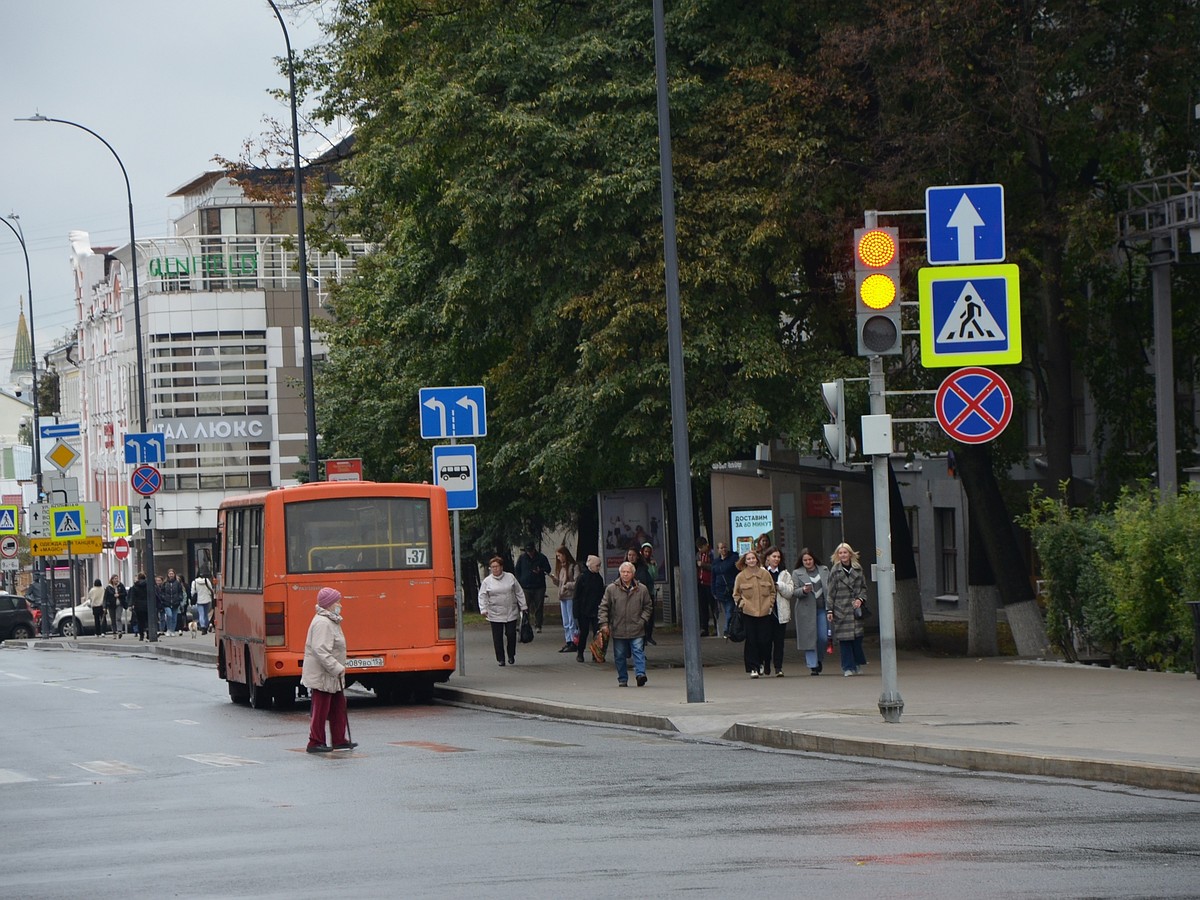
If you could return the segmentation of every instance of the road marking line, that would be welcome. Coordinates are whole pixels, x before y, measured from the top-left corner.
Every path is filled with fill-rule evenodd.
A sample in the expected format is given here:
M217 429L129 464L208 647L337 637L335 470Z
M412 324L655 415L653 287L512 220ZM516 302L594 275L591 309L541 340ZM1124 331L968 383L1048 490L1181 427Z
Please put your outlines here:
M206 754L181 755L182 758L206 765L217 767L232 767L252 765L260 765L261 762L227 754L217 753L210 753Z
M177 719L173 722L184 725L196 725L200 724L197 721L185 719Z
M12 770L4 769L0 769L0 784L10 784L30 782L36 781L37 779Z
M110 775L114 776L140 774L145 771L123 762L112 760L98 760L81 763L74 763L75 766L98 775Z

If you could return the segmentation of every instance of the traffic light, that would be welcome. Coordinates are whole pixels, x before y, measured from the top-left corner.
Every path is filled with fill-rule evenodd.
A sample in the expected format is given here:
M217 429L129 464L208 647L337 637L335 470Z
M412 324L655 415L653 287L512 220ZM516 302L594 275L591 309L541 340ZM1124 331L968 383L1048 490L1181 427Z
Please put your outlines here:
M831 455L836 462L845 463L847 458L847 440L845 414L844 380L838 379L832 382L825 382L821 384L822 397L828 410L834 421L824 425L824 437Z
M856 326L858 342L858 355L865 356L900 354L902 349L899 248L898 228L857 228L854 233L854 245L856 288Z

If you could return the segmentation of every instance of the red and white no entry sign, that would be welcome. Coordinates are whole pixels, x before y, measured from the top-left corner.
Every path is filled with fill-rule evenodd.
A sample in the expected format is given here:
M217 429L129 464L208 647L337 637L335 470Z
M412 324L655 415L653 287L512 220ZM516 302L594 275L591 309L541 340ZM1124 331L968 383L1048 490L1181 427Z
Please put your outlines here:
M935 413L944 431L953 439L966 444L977 444L989 441L1001 434L1012 417L1013 401L1011 392L1005 381L992 370L981 367L968 367L957 370L944 380L937 393L935 403Z
M123 537L119 537L114 541L113 550L114 554L118 560L123 560L128 557L130 550L129 542Z

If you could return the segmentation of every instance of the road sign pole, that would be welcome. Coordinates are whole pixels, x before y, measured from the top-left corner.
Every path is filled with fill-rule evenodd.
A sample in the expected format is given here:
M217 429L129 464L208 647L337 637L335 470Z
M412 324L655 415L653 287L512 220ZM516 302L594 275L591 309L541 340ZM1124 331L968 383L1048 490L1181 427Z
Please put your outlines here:
M899 723L904 706L897 684L897 653L895 631L894 586L894 567L892 561L891 538L890 492L888 476L889 455L885 453L872 454L872 465L876 554L876 579L879 615L882 680L882 692L877 705L885 722ZM870 359L870 409L872 415L886 415L885 381L882 357L873 355Z

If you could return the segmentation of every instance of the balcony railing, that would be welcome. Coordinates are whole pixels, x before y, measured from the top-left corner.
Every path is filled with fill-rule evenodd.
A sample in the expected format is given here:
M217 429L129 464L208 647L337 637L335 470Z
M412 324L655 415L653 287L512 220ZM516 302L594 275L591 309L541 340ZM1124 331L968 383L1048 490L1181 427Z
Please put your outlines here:
M168 293L188 291L299 290L298 254L292 235L219 235L138 239L139 277L144 290L153 293ZM348 256L316 251L310 246L307 254L310 284L318 304L323 305L332 284L353 275L356 259L367 252L369 246L363 241L347 240Z

